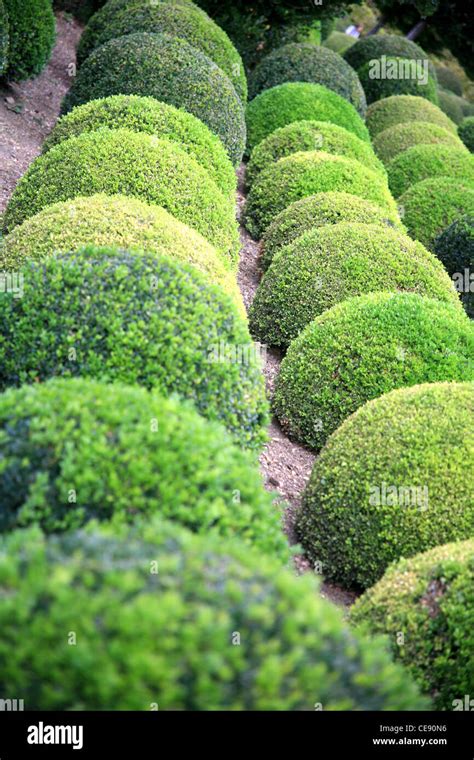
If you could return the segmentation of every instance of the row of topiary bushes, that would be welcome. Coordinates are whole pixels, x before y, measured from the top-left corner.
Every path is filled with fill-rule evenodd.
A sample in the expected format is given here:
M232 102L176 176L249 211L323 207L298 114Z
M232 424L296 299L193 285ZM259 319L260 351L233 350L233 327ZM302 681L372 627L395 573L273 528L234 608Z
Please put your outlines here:
M451 276L467 261L459 251L472 249L472 211L473 163L453 123L425 93L370 95L366 126L346 103L319 84L294 81L269 88L251 100L247 110L250 152L247 174L248 198L244 217L249 233L262 238L260 264L264 273L249 313L252 336L286 351L275 386L272 407L285 433L319 453L296 519L296 532L309 558L328 580L356 590L369 589L355 608L351 619L368 633L388 632L394 657L402 660L438 708L453 709L454 701L469 691L473 673L468 654L474 611L472 592L474 517L471 489L461 476L472 458L474 444L470 421L474 407L474 328L464 310ZM383 36L352 44L345 56L365 83L359 68L378 55L419 56L420 50L404 39ZM273 53L278 77L282 58ZM415 556L413 560L397 566L399 558ZM410 641L399 642L400 632ZM270 82L273 71L264 69Z
M49 59L55 39L55 20L52 8L51 0L0 0L0 77L4 77L10 80L20 81L39 74Z

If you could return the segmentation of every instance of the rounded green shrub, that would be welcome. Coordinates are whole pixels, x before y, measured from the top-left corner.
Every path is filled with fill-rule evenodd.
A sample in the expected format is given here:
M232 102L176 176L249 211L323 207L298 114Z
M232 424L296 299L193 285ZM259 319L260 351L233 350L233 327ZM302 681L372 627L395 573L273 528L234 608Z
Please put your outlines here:
M336 155L340 155L359 161L369 168L381 173L386 177L385 169L368 143L344 128L328 122L303 120L288 125L278 129L263 140L253 149L246 173L246 183L250 187L261 171L281 158L286 157L296 152L320 150Z
M474 383L428 383L394 391L369 402L348 419L330 438L316 462L304 494L302 508L297 518L297 531L310 557L316 557L323 563L324 576L350 587L368 588L381 577L390 563L403 556L408 557L446 542L470 538L474 528L474 514L470 484L466 477L472 458L472 413L474 409Z
M288 545L281 528L279 511L272 505L272 496L264 490L253 456L235 446L222 426L203 419L191 405L137 387L103 383L79 378L58 379L8 390L0 397L0 418L2 422L2 451L0 527L2 532L36 523L47 533L74 530L93 519L130 523L156 514L161 520L169 518L197 533L205 534L214 529L222 536L234 536L285 561L288 556ZM234 497L240 493L240 504Z
M440 144L452 147L462 148L464 143L451 131L430 122L415 121L398 124L390 127L377 134L373 141L374 150L381 161L386 165L399 154L415 146L420 145Z
M435 66L436 74L439 87L445 90L448 90L459 96L463 96L463 86L461 81L457 75L449 68L445 66Z
M388 179L390 188L395 197L399 197L413 185L426 179L441 176L470 182L474 182L474 158L465 149L441 144L421 145L414 146L399 154L391 161L388 167Z
M420 121L432 123L442 127L456 134L457 130L456 124L449 119L438 106L423 98L412 95L395 95L371 104L368 108L366 120L368 130L372 138L381 132L395 125Z
M67 253L91 244L98 246L111 246L132 251L143 251L169 256L182 262L191 264L205 274L208 280L220 286L234 301L244 316L245 310L235 276L226 267L216 250L197 232L179 221L161 207L147 204L136 198L117 195L111 196L99 194L88 197L81 197L47 206L40 212L15 228L4 240L0 248L0 268L4 271L17 271L27 261L41 261L57 253Z
M4 74L7 68L8 64L9 34L9 25L8 14L3 0L0 0L0 77Z
M428 382L474 380L474 327L460 307L416 294L377 292L345 300L315 319L292 343L282 364L275 391L274 408L283 428L293 437L315 450L319 450L334 430L350 415L367 401L397 388Z
M205 123L222 141L234 165L240 162L245 145L246 137L244 109L232 83L223 71L209 58L182 39L166 35L136 33L109 41L94 51L84 63L63 102L62 110L65 114L74 107L92 100L119 94L150 96L191 113Z
M262 269L267 270L276 254L282 249L310 230L329 224L333 225L342 222L357 222L365 224L376 224L395 228L404 232L403 226L395 213L389 213L377 205L356 196L343 192L326 192L308 196L291 204L276 216L263 235L261 251L259 262Z
M140 32L167 34L184 40L214 61L230 79L242 101L247 99L247 83L242 59L226 33L202 10L195 5L187 4L179 5L162 2L151 4L145 0L142 4L134 3L114 13L110 18L108 24L97 33L93 27L87 27L80 40L77 52L78 64L82 65L89 55L103 44L113 39Z
M313 120L329 122L345 128L363 140L370 142L369 134L363 120L352 105L346 100L327 88L317 84L292 82L276 86L261 93L248 104L246 114L248 135L247 136L247 150L249 154L257 144L277 129L297 121L306 120Z
M127 9L131 9L144 4L144 0L106 0L92 0L96 5L95 12L89 20L82 36L87 32L86 40L98 38L105 34L109 25L113 23L117 14L122 12ZM192 0L151 0L150 5L154 4L178 6L189 6L196 7ZM62 2L79 2L83 5L85 0L62 0ZM87 19L81 19L80 20L87 21Z
M373 202L391 213L396 213L396 206L383 175L365 167L360 162L320 151L308 151L294 154L280 160L261 172L249 193L245 210L245 224L250 233L255 237L259 237L279 213L293 202L310 195L317 193L333 191L343 191Z
M233 205L222 194L206 170L174 143L145 134L123 129L113 130L103 129L70 138L35 160L18 184L11 198L4 216L5 231L9 232L16 226L53 203L98 193L129 195L163 207L181 221L197 230L215 246L229 264L238 260L239 242Z
M398 199L399 209L404 223L410 236L422 242L426 247L433 249L434 240L442 231L460 217L467 214L474 215L474 183L465 182L447 177L431 177L413 185Z
M456 220L435 239L433 247L435 253L446 268L453 281L456 288L460 294L464 307L469 316L474 320L474 213L470 216L463 216Z
M393 656L408 668L424 693L432 695L437 710L458 710L472 709L470 700L474 678L474 661L472 654L474 643L474 539L440 546L390 566L381 580L364 594L351 609L351 621L372 635L382 633L389 637ZM397 633L404 631L405 637L402 647L397 641Z
M260 362L244 321L229 297L192 266L155 253L133 253L117 249L88 247L76 253L60 254L44 260L25 264L22 271L24 282L21 299L13 293L4 294L0 302L2 331L0 343L0 388L40 381L53 376L79 376L131 384L136 383L167 395L176 394L192 401L204 416L222 422L242 445L257 448L266 440L267 405Z
M344 58L354 69L358 71L366 64L372 60L381 58L382 56L408 59L422 62L428 60L427 55L422 48L412 41L400 35L395 35L385 34L383 35L374 35L361 38L344 53ZM436 72L432 63L428 61L429 73L437 83Z
M49 59L55 40L55 20L50 0L3 0L8 17L9 29L8 66L6 74L9 79L17 81L27 79L40 73Z
M249 79L249 94L252 99L266 89L288 82L309 82L325 86L350 102L363 118L366 112L366 98L357 74L341 56L325 47L310 43L302 42L287 44L273 51L262 60L252 72Z
M461 123L458 128L458 132L459 136L463 143L470 151L472 154L474 151L474 116L471 116L464 119Z
M343 55L346 50L354 44L355 44L356 40L343 32L337 31L333 31L326 40L322 43L324 47L326 47L341 55Z
M3 537L0 544L0 581L5 592L0 614L3 635L0 644L0 686L5 694L21 692L31 709L88 710L110 709L145 711L158 702L160 710L265 710L312 711L318 704L328 710L394 710L426 709L430 706L401 665L393 663L383 640L370 640L349 629L339 609L320 596L313 577L296 578L287 568L237 542L223 541L215 536L195 536L180 527L156 518L131 527L92 524L71 534L44 537L35 527ZM68 646L64 631L75 630L79 646ZM233 632L241 633L240 646L232 646ZM11 638L22 643L11 648Z
M411 95L424 98L433 103L438 105L438 98L436 81L428 74L425 82L425 72L419 69L415 61L405 58L390 57L386 59L376 59L365 64L358 70L360 81L366 95L367 104L392 96L403 95ZM387 70L387 76L382 76L384 63ZM398 74L392 78L388 76L389 71ZM380 68L377 76L377 63Z
M113 129L125 128L135 132L144 132L177 144L201 165L206 169L221 191L225 194L234 197L236 189L236 178L234 169L220 139L201 121L191 114L150 97L128 96L119 95L93 101L77 107L68 114L60 118L43 145L43 152L71 137L106 127Z
M434 255L405 235L378 224L340 223L310 229L289 245L278 252L260 283L249 313L250 327L253 337L264 343L286 349L310 322L337 303L350 297L378 291L411 291L459 306L459 297L446 271Z
M438 91L438 98L439 106L444 113L457 125L461 123L464 117L463 108L464 100L451 92L440 89Z

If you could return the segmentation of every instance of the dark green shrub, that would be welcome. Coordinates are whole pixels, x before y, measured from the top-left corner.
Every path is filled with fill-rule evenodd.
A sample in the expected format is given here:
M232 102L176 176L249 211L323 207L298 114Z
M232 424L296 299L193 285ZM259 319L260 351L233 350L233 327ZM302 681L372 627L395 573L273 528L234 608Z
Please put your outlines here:
M474 158L466 149L439 144L432 145L416 145L395 156L388 166L388 178L390 189L395 197L399 197L413 185L425 179L442 176L474 183Z
M473 215L460 217L449 226L435 239L433 247L435 253L445 266L457 289L467 313L470 317L474 319L474 213Z
M240 162L245 145L246 134L244 109L232 83L220 68L205 55L181 39L167 35L136 33L109 41L92 53L80 69L69 92L63 102L63 114L69 111L75 106L96 99L118 94L151 96L189 112L203 121L222 140L234 165Z
M189 4L156 3L151 4L145 0L142 4L134 3L116 11L110 18L108 24L97 33L92 25L86 29L80 40L77 53L78 62L80 66L92 52L106 42L129 34L147 32L163 34L181 38L206 55L219 66L232 82L239 96L245 101L247 97L247 83L242 59L227 35L207 14L196 6Z
M6 74L9 79L17 81L23 80L39 74L49 59L55 40L55 20L50 0L3 0L8 15L9 27L8 67Z
M294 154L280 160L260 173L249 194L245 210L245 223L250 233L258 238L274 219L276 215L295 201L318 192L343 191L374 202L384 209L392 213L396 213L396 205L389 191L385 179L381 174L368 169L359 162L320 151L309 151Z
M275 255L283 248L291 243L304 233L315 228L329 224L333 225L342 222L357 222L367 224L376 224L392 227L404 232L403 226L395 213L389 213L377 205L356 196L343 192L325 192L306 197L293 203L277 215L274 220L265 231L262 241L261 253L259 263L263 270L268 269Z
M55 10L64 11L73 14L77 19L83 23L86 23L89 19L107 0L53 0L53 7ZM125 2L130 2L130 0L125 0Z
M357 74L341 56L329 49L318 45L303 42L288 44L274 51L264 58L249 76L249 96L253 98L266 89L288 82L309 82L325 86L350 102L363 118L366 112L366 98Z
M145 132L176 143L206 169L224 194L232 196L233 202L236 189L236 178L234 169L220 139L201 121L191 114L150 97L128 96L119 95L90 102L75 108L68 114L60 118L43 146L43 152L71 137L105 127L114 129L123 128L138 132Z
M0 687L3 693L22 693L30 709L109 709L146 711L159 706L159 710L309 710L353 710L425 709L429 706L400 664L393 664L383 640L368 640L347 628L338 609L320 596L313 577L297 578L269 557L249 551L248 547L212 536L196 536L174 524L155 519L132 526L91 525L82 531L46 538L34 527L2 538L0 545L0 580L5 597L0 610ZM76 631L76 646L67 645L67 631ZM223 453L213 446L221 462ZM20 645L11 647L12 636Z
M252 184L261 171L281 158L297 152L320 150L336 155L340 155L359 161L369 168L382 173L386 177L385 169L374 153L369 144L344 128L328 122L303 120L295 122L276 130L258 144L254 149L247 167L246 176L246 182L248 186Z
M399 209L404 223L410 236L422 242L426 247L433 249L434 240L442 231L460 217L467 214L474 215L474 183L464 182L446 177L432 177L412 185L399 199Z
M393 35L385 34L383 35L374 35L361 38L344 53L345 60L357 71L370 61L384 56L401 58L420 61L428 60L428 57L424 50L412 41L405 38L399 35ZM428 61L429 72L435 82L437 82L435 69L432 63Z
M452 70L445 66L435 66L436 74L438 82L440 88L450 91L459 96L463 96L463 86L461 81L458 77Z
M247 144L248 155L258 143L277 129L296 121L307 120L326 121L345 128L360 138L370 142L368 131L362 119L352 105L332 91L323 86L309 83L292 83L279 85L263 92L255 98L248 104L246 114L248 135Z
M8 64L9 33L9 26L8 15L3 0L0 0L0 76L6 71Z
M343 32L333 31L326 40L322 43L324 47L326 47L341 55L343 55L346 50L354 44L355 44L356 40Z
M429 551L391 565L381 580L360 599L351 610L351 620L372 634L382 633L389 636L393 656L405 664L423 691L433 696L437 710L459 710L470 709L469 700L474 677L474 661L472 655L474 644L474 539L439 546ZM397 635L401 630L405 635L401 647Z
M239 243L233 205L222 194L207 172L177 145L143 133L137 133L122 129L115 130L103 129L96 132L84 133L63 142L35 160L18 184L11 198L4 216L5 231L9 231L50 204L83 196L89 196L98 193L129 195L163 207L181 221L196 229L218 249L229 262L238 260Z
M334 430L350 415L367 401L397 388L428 382L474 380L474 327L460 307L416 294L379 292L342 301L316 319L293 341L281 366L274 398L274 408L283 428L296 439L316 450L320 449Z
M351 297L378 291L412 291L459 306L459 298L447 273L434 255L405 235L378 224L343 223L329 224L309 230L278 252L260 283L249 313L251 334L263 343L286 348L311 321L340 301Z
M366 121L368 129L372 138L388 128L399 124L420 121L436 124L456 134L457 130L456 126L443 112L439 107L424 98L408 95L395 95L371 104L368 108Z
M390 127L376 135L373 141L373 145L377 155L386 166L396 156L404 151L417 145L441 144L459 148L463 147L461 140L451 131L432 123L419 121L398 124Z
M472 154L474 151L474 116L471 116L464 119L461 123L458 128L458 133L460 138L464 144L470 151Z
M4 271L17 271L26 261L41 261L59 252L64 253L75 251L90 244L97 246L111 246L133 251L143 251L169 256L182 262L191 264L204 273L209 281L218 285L231 296L244 316L245 310L235 276L227 268L215 248L197 232L179 221L161 207L146 204L136 198L117 195L110 196L100 194L49 205L17 227L5 238L0 246L0 268Z
M463 99L451 92L440 89L438 91L438 98L439 106L444 113L456 124L459 125L462 121L464 117L464 112L463 110L465 101Z
M302 508L297 517L297 531L310 557L322 562L324 576L350 587L368 588L381 577L389 564L403 556L408 557L446 542L470 538L474 528L474 512L470 488L465 475L469 468L470 454L468 443L472 438L472 413L474 409L474 383L428 383L394 391L372 401L357 411L331 436L316 462L304 495Z
M391 96L402 95L411 95L425 98L434 104L438 104L437 86L435 81L429 74L424 82L425 72L419 70L416 62L411 59L391 57L386 59L376 59L365 64L357 71L366 95L367 103L369 104ZM383 66L386 60L387 76L384 76ZM393 78L387 75L392 72L396 74ZM380 69L377 76L377 65Z
M88 247L77 253L61 254L44 260L25 264L22 270L24 281L22 297L17 299L12 293L4 294L0 301L2 331L0 347L0 388L39 381L55 376L78 376L141 385L168 395L175 393L192 401L204 416L222 422L242 445L258 448L265 439L264 427L267 421L267 408L261 368L245 322L228 296L193 267L155 253L134 254L116 249Z

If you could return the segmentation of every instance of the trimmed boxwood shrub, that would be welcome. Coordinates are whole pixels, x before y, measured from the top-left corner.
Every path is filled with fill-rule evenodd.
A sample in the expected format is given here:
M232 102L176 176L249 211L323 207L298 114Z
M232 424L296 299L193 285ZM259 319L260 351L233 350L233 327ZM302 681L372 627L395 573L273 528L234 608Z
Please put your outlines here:
M344 128L370 143L370 137L364 122L352 105L346 100L327 88L317 84L292 82L279 85L263 92L255 98L248 104L246 114L248 135L247 140L247 149L248 155L258 143L277 129L293 122L304 120L314 120L330 122Z
M368 169L359 162L320 151L308 151L294 154L280 160L262 171L250 191L245 209L245 223L250 233L258 238L274 219L276 215L295 201L318 192L343 191L374 202L391 213L396 213L396 205L388 189L385 179L381 174Z
M56 379L8 390L0 398L0 418L2 425L2 452L0 525L2 532L36 523L47 533L74 530L91 520L130 522L157 514L161 520L169 518L197 533L205 534L213 528L222 536L236 536L264 552L271 552L284 562L288 556L288 546L281 528L279 511L272 505L272 496L264 490L253 456L235 446L222 426L203 419L191 405L137 387L104 383L78 378Z
M326 40L322 43L324 47L326 47L341 55L350 47L354 44L356 40L343 32L337 31L333 31Z
M438 91L438 98L439 106L444 113L456 124L459 125L462 121L464 117L463 107L464 103L463 99L451 92L440 89Z
M229 78L211 59L181 39L167 35L136 33L109 41L92 53L84 63L63 102L62 110L65 114L75 106L92 100L118 94L151 96L189 112L203 121L222 141L234 165L240 162L246 142L245 117L243 106Z
M92 52L106 42L130 34L140 32L162 33L181 38L206 55L219 66L231 81L242 100L247 99L247 82L242 59L226 33L201 9L194 5L188 4L181 5L166 3L151 4L145 0L142 4L133 4L116 11L110 18L108 24L97 33L92 26L85 29L78 46L77 57L80 66Z
M2 538L0 545L0 581L5 592L0 614L3 635L0 644L0 685L3 694L21 693L32 709L90 709L149 710L158 704L160 710L315 710L315 704L326 710L391 710L428 709L429 701L422 697L402 666L393 662L383 640L369 640L346 627L339 609L320 596L313 577L298 578L263 553L250 552L238 542L223 541L215 536L195 536L176 525L156 519L133 526L91 525L79 532L46 538L34 527ZM65 632L75 630L78 646L68 646ZM18 640L20 630L24 632L19 646L11 647L10 640ZM240 633L240 646L232 646L235 633Z
M445 66L435 66L436 74L438 82L440 88L450 91L459 96L463 96L463 88L461 80L458 77L452 70Z
M439 107L424 98L411 95L395 95L371 104L368 108L366 120L368 130L373 138L382 131L399 124L420 121L436 124L456 134L457 130L456 124L449 119Z
M412 185L398 200L400 212L404 223L410 236L420 241L428 248L433 249L434 240L443 230L460 217L467 214L474 215L474 183L462 182L458 179L452 179L448 177L432 177Z
M327 48L310 43L302 42L287 44L273 51L262 60L252 72L249 79L249 96L253 98L266 89L288 82L310 82L325 86L350 102L363 118L367 107L365 95L357 74L340 55Z
M333 225L342 222L357 222L367 224L376 224L392 227L404 232L403 226L395 213L389 213L377 205L356 196L343 192L325 192L306 197L293 203L277 215L274 220L264 232L259 263L263 270L268 269L275 255L283 248L291 243L304 233L315 228L329 224Z
M345 60L357 71L371 60L378 59L383 56L390 57L398 57L407 59L423 61L429 59L424 50L415 43L399 35L393 35L385 34L368 36L360 39L344 53ZM433 79L437 82L435 67L429 60L428 62L429 72Z
M438 98L436 81L429 75L426 82L419 81L416 75L412 76L412 70L413 60L405 58L390 57L386 59L389 71L391 66L396 71L409 71L410 77L398 76L394 78L384 77L371 77L374 70L374 62L370 61L363 65L358 71L359 78L366 95L367 103L369 104L388 97L398 95L411 95L425 98L434 104L438 104ZM375 59L381 64L383 59Z
M135 251L144 251L168 256L193 265L207 276L208 280L218 285L233 298L241 313L246 314L235 276L225 266L217 251L197 232L179 221L161 207L149 205L135 198L117 195L113 196L98 194L88 197L81 197L47 206L40 212L15 228L4 240L0 248L0 269L17 271L28 260L41 261L58 252L67 253L88 245L109 246Z
M351 587L368 588L381 577L389 564L403 556L408 557L446 542L469 538L474 532L474 512L470 484L465 476L472 458L467 443L472 436L472 413L474 409L474 383L428 383L394 391L372 401L357 411L332 435L317 460L303 496L302 508L297 517L297 532L309 556L322 562L325 577Z
M105 33L108 26L113 22L115 17L124 10L144 5L144 0L108 0L105 2L102 0L91 0L99 6L94 14L88 21L87 26L83 33L83 37L87 31L87 35L86 39L97 38ZM159 0L160 5L168 5L177 6L182 5L196 7L192 0ZM68 2L83 2L83 0L65 0ZM152 0L151 4L158 4L158 0Z
M457 178L469 182L474 182L474 158L465 149L440 144L434 145L420 145L414 146L401 153L393 159L388 167L388 179L390 188L395 197L399 197L413 185L425 179L440 176L447 176L453 179Z
M250 328L253 336L264 343L285 348L315 318L342 300L355 296L377 291L412 291L459 306L459 298L446 271L434 255L405 235L380 225L354 223L328 224L309 230L278 253L260 283L249 312Z
M366 166L386 176L386 171L369 144L344 128L328 122L303 120L288 125L278 129L259 143L254 149L247 167L246 176L246 184L250 187L261 171L279 159L297 152L320 150L336 155L342 155L361 162Z
M55 20L50 0L3 0L8 15L9 27L9 40L7 77L12 80L19 81L39 74L49 59L55 40Z
M127 383L136 383L168 395L174 393L192 401L203 415L222 422L242 445L258 448L266 438L267 407L261 368L245 322L228 296L193 267L155 253L135 254L117 249L88 247L77 253L62 254L23 266L24 285L22 298L7 293L0 301L2 331L0 343L0 388L41 380L57 375L89 377Z
M9 32L9 26L8 15L3 0L0 0L0 76L5 72L8 65Z
M205 168L224 194L234 196L236 188L236 178L234 169L221 141L204 123L191 114L150 97L126 96L118 95L93 101L75 108L68 114L60 118L53 130L43 145L43 152L71 137L106 127L114 129L123 128L138 132L144 132L177 144Z
M433 247L435 253L445 266L455 285L460 294L464 306L469 316L474 319L474 213L473 215L460 217L449 226L435 239Z
M403 559L389 568L381 580L364 594L351 609L351 620L372 635L382 633L389 636L393 656L405 664L423 691L431 695L438 710L465 710L472 686L474 679L474 661L472 655L474 644L474 539L439 546L409 559ZM401 630L405 634L403 645L398 644L397 635Z
M471 153L474 152L474 116L471 116L464 119L461 123L458 128L458 133L460 138L464 144L470 151Z
M274 408L283 428L294 438L317 450L323 446L329 436L346 418L367 401L397 388L425 382L474 380L474 327L461 309L457 306L416 294L379 292L342 301L316 319L293 341L281 366L274 397Z
M416 121L412 123L408 122L395 125L390 127L376 135L373 141L374 150L385 166L396 156L406 150L417 145L441 144L459 148L463 147L461 140L451 131L432 123L420 121Z
M233 205L222 194L207 172L176 144L145 134L123 129L113 130L104 129L70 138L35 160L18 184L11 198L4 216L5 231L9 231L47 206L56 202L99 193L129 195L163 207L181 221L196 229L218 249L228 261L236 263L239 249L239 242Z

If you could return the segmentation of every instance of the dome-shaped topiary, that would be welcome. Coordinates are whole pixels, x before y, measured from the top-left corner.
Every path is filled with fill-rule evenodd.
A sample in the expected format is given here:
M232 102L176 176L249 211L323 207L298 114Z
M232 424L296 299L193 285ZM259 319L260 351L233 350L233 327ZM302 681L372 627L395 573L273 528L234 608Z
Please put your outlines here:
M78 64L82 65L89 55L103 44L113 39L140 32L167 34L184 40L214 61L230 79L241 99L247 100L247 83L242 59L226 33L201 9L192 4L150 3L145 0L142 4L134 3L116 11L109 19L108 23L97 32L93 26L87 27L80 40L77 52Z
M463 148L439 144L433 145L416 145L395 156L388 166L388 179L390 188L395 197L399 197L413 185L426 179L441 176L462 180L468 182L474 182L474 157Z
M329 224L333 225L342 222L357 222L367 224L376 224L392 227L404 232L403 226L395 213L389 213L377 205L356 196L343 192L326 192L308 196L291 204L276 216L263 235L261 251L259 262L263 270L268 269L274 257L280 250L294 241L301 235L309 230Z
M472 459L472 414L474 410L474 383L428 383L394 391L369 402L343 423L330 438L316 461L303 497L302 507L297 517L297 533L309 556L322 562L325 577L347 587L368 588L381 577L389 564L403 556L407 557L449 541L466 539L474 534L474 509L470 484L464 476Z
M261 171L279 159L297 152L320 150L336 155L340 155L359 161L366 166L386 176L385 169L374 153L370 145L346 129L328 122L301 120L278 129L259 143L254 149L247 167L246 176L247 186L251 186Z
M445 90L448 90L459 96L463 96L463 86L461 81L457 75L449 67L435 65L436 74L439 87Z
M382 56L409 59L422 62L427 61L430 74L437 83L435 67L428 59L427 55L422 48L412 41L400 35L393 35L385 34L367 36L360 39L344 53L345 60L357 71L363 66L372 60L381 58Z
M180 220L198 231L221 252L226 262L237 261L239 242L233 205L222 194L207 172L175 143L123 129L113 130L103 129L70 138L35 160L18 184L11 198L4 216L5 231L9 231L52 203L100 193L129 195L163 207Z
M386 166L396 156L406 150L417 145L441 144L459 148L463 147L462 141L451 131L430 122L416 121L398 124L390 127L377 134L373 141L374 150L379 158Z
M458 133L460 138L464 144L470 151L472 154L474 151L474 116L471 116L464 119L461 123L458 128Z
M346 129L362 139L370 142L369 134L363 120L352 105L346 100L327 88L317 84L292 82L276 86L261 93L248 104L246 114L248 135L247 144L247 150L249 154L257 144L277 129L297 121L306 120L314 120L330 122Z
M472 685L474 681L474 659L472 655L474 644L474 539L442 545L390 566L381 580L364 594L351 609L351 622L365 629L369 635L384 634L389 636L393 656L405 664L423 691L433 697L437 710L472 710ZM404 631L404 642L400 647L398 633Z
M4 74L7 68L8 62L9 34L9 27L8 14L3 0L0 0L0 76Z
M474 380L474 327L461 309L457 306L415 294L378 292L342 301L316 319L293 341L281 366L274 397L274 409L284 429L296 439L317 450L323 446L329 436L346 418L367 401L397 388L425 382Z
M96 4L95 12L90 19L79 19L88 22L82 36L84 36L87 29L87 35L86 39L97 38L105 33L108 26L112 23L117 15L126 9L131 9L137 6L142 6L146 0L106 0L87 0ZM192 0L151 0L150 5L160 5L183 6L189 6L196 7ZM84 4L84 0L60 0L63 2L74 2Z
M60 118L43 145L43 153L58 144L71 137L106 127L113 129L124 128L138 132L144 132L177 144L201 165L206 169L221 191L234 199L236 188L236 178L234 168L220 139L201 121L191 114L150 97L128 96L117 95L93 101L77 107L68 114Z
M474 319L474 213L473 215L460 217L448 227L434 240L433 249L446 268L453 281L456 288L460 294L464 306L469 316Z
M437 105L438 98L436 81L422 68L418 62L411 59L396 57L390 57L371 60L358 69L360 81L366 95L367 104L392 96L403 95L411 95L424 98Z
M253 456L235 446L222 426L203 419L191 405L137 387L103 383L79 378L58 379L8 390L0 396L3 466L0 475L0 528L2 532L36 523L47 533L76 529L91 520L130 522L157 514L161 520L169 518L197 533L207 534L213 528L222 536L235 536L285 561L288 557L288 545L281 528L279 511L272 505L272 496L264 490Z
M400 212L404 223L410 236L422 242L426 247L433 249L435 238L447 227L460 217L467 214L474 215L474 183L446 177L431 177L411 186L398 200Z
M244 109L235 89L226 74L209 58L182 39L165 35L137 33L109 41L92 53L84 63L63 103L63 113L91 100L118 94L151 96L189 112L203 121L222 141L234 165L240 162L245 145L246 137Z
M117 195L113 196L99 194L88 197L81 197L47 206L40 212L15 228L0 244L0 270L17 271L27 261L41 261L58 252L66 253L91 244L98 246L110 246L135 251L144 251L168 256L192 265L204 273L210 282L218 285L233 298L241 313L246 314L235 276L226 267L216 250L197 232L179 221L161 207L147 204L135 198Z
M257 447L265 440L264 427L267 421L267 407L260 362L244 321L228 296L193 267L155 253L134 254L116 249L88 247L77 253L63 254L25 265L22 270L24 282L21 299L9 292L0 299L2 338L0 346L0 388L41 380L57 375L89 377L127 383L137 383L167 395L174 393L192 401L204 416L221 421L244 446Z
M39 74L46 64L50 56L55 40L55 19L52 9L50 0L3 0L8 17L9 37L7 77L12 80L18 81L26 79Z
M356 72L351 67L340 55L325 47L307 42L287 44L275 50L265 57L256 67L251 74L249 80L249 96L253 98L266 89L288 82L309 82L325 86L350 102L363 118L366 112L366 100L364 92Z
M372 138L388 128L399 124L420 121L432 123L442 127L456 134L457 130L456 126L443 112L439 107L424 98L411 95L395 95L371 104L368 108L366 121L368 129Z
M263 553L259 555L237 542L223 541L215 536L195 536L181 527L156 519L133 526L92 525L71 534L46 538L34 527L2 538L0 545L0 579L5 598L1 606L0 685L3 693L22 693L30 709L87 710L148 710L157 703L160 710L313 710L324 706L324 710L391 710L427 709L430 701L422 697L401 665L393 663L383 641L366 639L348 628L339 609L320 596L313 577L298 578ZM75 630L79 646L68 646L64 631ZM11 648L12 637L19 645Z
M451 92L440 89L438 91L438 98L439 106L444 113L457 125L461 123L464 117L463 107L464 103L463 99Z
M396 214L396 206L383 175L367 168L357 161L319 151L308 151L294 154L281 159L260 173L248 196L245 212L245 224L250 233L258 238L274 219L276 215L295 201L316 193L334 191L343 191L373 202L389 212Z
M353 223L327 224L310 230L278 252L260 283L249 313L251 334L261 342L284 348L315 318L342 300L355 296L378 291L412 291L453 304L459 308L459 298L444 268L434 255L405 235L380 225Z

